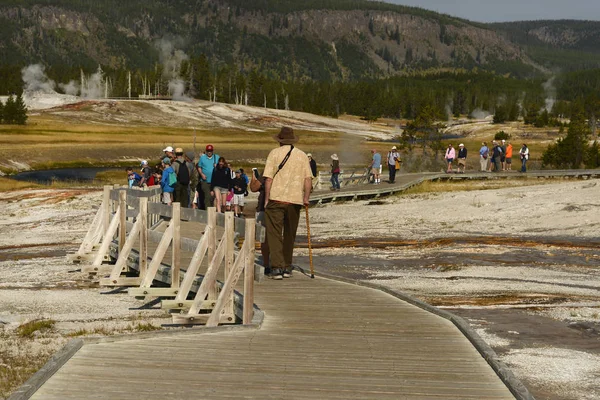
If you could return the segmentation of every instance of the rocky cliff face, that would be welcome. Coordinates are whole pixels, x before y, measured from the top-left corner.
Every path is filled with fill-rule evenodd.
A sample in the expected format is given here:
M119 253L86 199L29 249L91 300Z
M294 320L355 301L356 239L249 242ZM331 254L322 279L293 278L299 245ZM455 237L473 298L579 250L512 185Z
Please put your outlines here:
M287 13L267 13L234 11L226 1L201 2L202 6L171 6L162 12L145 7L141 0L131 0L123 9L106 11L91 7L86 11L80 6L66 7L67 1L60 2L61 6L0 6L0 22L11 29L0 29L0 54L5 63L7 59L75 66L101 64L114 68L149 67L156 61L158 55L153 43L163 37L180 37L183 49L192 57L204 53L212 60L236 64L244 63L245 67L259 66L280 73L287 63L300 65L297 75L310 76L315 63L324 63L330 79L393 75L409 69L440 67L456 67L492 69L502 69L503 63L519 63L532 68L536 66L519 47L492 30L460 21L437 19L403 12L356 10L306 10ZM542 40L552 41L554 37L542 28L534 33ZM560 41L571 40L572 35L565 31ZM314 59L310 65L305 59Z

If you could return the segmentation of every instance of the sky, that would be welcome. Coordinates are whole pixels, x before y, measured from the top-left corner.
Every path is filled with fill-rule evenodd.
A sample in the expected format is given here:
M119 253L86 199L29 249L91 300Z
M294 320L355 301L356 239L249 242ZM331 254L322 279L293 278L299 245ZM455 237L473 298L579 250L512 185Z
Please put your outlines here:
M600 21L600 0L385 0L386 2L419 7L479 22L496 22L545 19L583 19Z

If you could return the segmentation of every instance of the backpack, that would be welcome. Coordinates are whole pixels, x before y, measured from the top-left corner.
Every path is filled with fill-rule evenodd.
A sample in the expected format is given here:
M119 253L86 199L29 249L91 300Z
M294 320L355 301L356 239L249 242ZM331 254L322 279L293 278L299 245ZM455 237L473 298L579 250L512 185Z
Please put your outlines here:
M170 172L169 171L168 183L170 187L174 187L177 182L177 177L174 171Z
M188 185L190 182L190 176L189 171L185 162L183 163L179 161L176 161L179 165L176 178L178 183L182 185Z

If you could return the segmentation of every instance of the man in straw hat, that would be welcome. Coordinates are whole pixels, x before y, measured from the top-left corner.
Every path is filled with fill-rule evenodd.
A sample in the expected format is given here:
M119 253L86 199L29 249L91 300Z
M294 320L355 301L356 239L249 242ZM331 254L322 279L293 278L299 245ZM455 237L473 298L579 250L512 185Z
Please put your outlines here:
M309 204L309 198L312 186L312 175L308 158L306 154L292 145L298 141L291 127L283 127L279 133L273 137L281 146L272 150L268 156L263 175L265 179L265 210L267 238L269 244L271 272L268 276L273 279L291 278L293 250L295 238L302 207Z

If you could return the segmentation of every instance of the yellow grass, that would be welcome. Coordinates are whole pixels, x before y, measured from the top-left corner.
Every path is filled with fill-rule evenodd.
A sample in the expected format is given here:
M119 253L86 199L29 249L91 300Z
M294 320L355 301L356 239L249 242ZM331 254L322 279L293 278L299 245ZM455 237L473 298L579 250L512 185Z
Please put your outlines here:
M499 189L504 188L512 188L526 186L553 184L558 182L561 178L553 179L542 179L544 180L517 178L509 179L487 180L477 181L468 180L454 181L447 181L437 182L427 181L419 185L409 189L399 194L399 196L408 195L432 193L441 193L456 192Z

